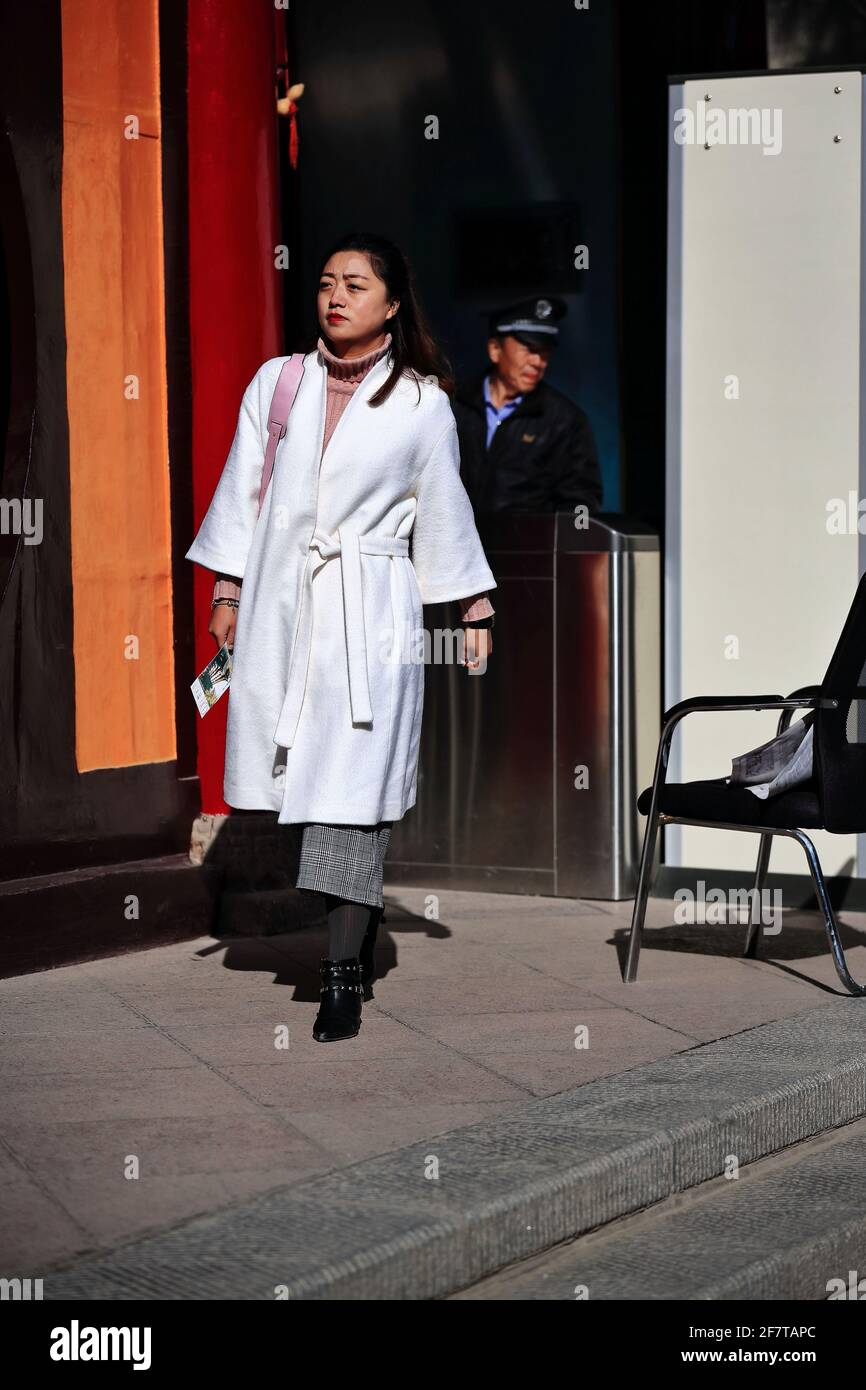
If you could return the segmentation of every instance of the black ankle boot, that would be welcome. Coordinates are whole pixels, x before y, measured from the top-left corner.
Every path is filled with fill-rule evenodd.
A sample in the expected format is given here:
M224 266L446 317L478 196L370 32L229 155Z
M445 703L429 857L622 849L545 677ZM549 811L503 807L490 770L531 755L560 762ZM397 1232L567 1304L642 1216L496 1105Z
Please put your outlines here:
M373 998L372 983L375 973L375 961L374 956L377 933L380 922L385 921L385 909L373 905L366 933L359 951L359 960L364 1000L369 1000Z
M358 1034L361 1024L362 996L363 989L358 958L348 958L338 961L325 958L321 962L321 973L322 983L320 1007L313 1028L314 1040L326 1042L352 1038Z

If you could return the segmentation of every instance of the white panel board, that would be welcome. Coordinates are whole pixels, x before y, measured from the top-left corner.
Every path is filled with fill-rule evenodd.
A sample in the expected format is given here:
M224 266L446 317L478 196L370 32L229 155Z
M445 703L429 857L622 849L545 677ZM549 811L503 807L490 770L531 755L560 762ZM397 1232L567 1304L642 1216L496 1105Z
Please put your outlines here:
M702 79L672 90L669 319L668 506L671 519L667 579L666 706L695 695L788 693L799 686L820 681L857 585L859 570L856 506L846 534L830 534L828 504L860 493L861 289L861 75L845 72ZM728 776L731 757L773 737L778 715L747 713L690 715L675 736L670 781ZM744 869L754 866L758 837L701 829L667 831L666 860L679 865ZM815 838L827 872L835 872L856 854L856 837L819 834ZM775 841L771 868L805 873L803 851L785 839ZM676 143L676 104L694 120L695 143ZM766 112L745 143L745 129L730 112ZM710 149L700 138L700 118L722 111L707 127ZM723 130L729 143L713 143Z

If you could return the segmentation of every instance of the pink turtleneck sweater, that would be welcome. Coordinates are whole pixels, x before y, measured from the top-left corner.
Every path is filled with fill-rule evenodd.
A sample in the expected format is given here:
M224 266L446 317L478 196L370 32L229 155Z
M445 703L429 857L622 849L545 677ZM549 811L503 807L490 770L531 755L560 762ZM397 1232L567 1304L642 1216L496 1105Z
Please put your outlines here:
M328 374L327 383L325 425L322 447L322 456L347 405L358 386L375 363L388 352L392 337L388 333L383 344L369 353L359 357L340 359L333 355L322 339L318 339L318 349L326 364ZM494 611L487 594L480 594L461 599L461 621L465 623L492 615ZM226 576L218 576L214 587L213 598L240 596L242 582Z

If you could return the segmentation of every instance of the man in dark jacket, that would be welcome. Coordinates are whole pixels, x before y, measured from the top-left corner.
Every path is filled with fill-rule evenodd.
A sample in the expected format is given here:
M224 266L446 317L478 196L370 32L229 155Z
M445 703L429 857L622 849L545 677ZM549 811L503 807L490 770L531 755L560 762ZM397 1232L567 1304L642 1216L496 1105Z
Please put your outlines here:
M542 381L559 331L555 321L563 316L567 307L561 299L539 298L516 304L490 317L488 351L493 368L456 389L452 402L460 442L462 479L477 513L523 511L534 512L571 511L582 503L592 515L601 508L602 486L592 429L586 414L563 394Z

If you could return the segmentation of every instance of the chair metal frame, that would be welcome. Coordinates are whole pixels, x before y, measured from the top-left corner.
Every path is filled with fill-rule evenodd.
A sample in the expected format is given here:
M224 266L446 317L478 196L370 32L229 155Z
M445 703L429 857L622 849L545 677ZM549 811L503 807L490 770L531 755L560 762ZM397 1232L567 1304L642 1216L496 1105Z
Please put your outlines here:
M773 836L784 835L797 841L805 852L820 909L823 915L834 966L843 984L853 996L866 996L866 984L858 985L849 972L840 939L838 926L814 842L800 829L702 820L665 814L658 810L660 791L665 782L671 741L677 725L688 713L780 709L778 733L784 732L796 711L803 709L834 709L840 706L836 698L821 697L819 686L807 686L796 691L786 698L780 696L697 698L680 702L665 713L658 749L633 911L626 965L623 977L625 984L636 980L656 842L660 825L674 823L756 833L761 836L752 895L750 920L743 957L755 958L760 923L760 897L768 868ZM866 689L857 686L853 698L866 698Z

